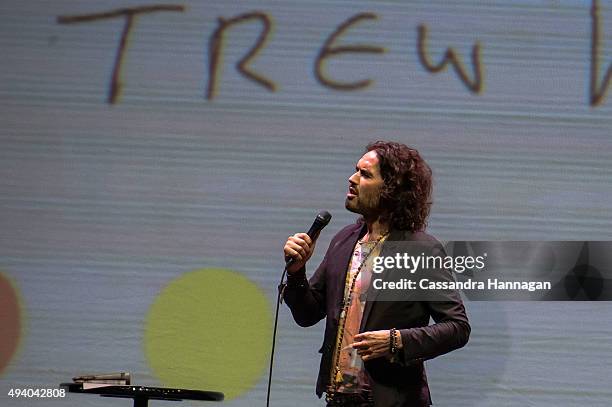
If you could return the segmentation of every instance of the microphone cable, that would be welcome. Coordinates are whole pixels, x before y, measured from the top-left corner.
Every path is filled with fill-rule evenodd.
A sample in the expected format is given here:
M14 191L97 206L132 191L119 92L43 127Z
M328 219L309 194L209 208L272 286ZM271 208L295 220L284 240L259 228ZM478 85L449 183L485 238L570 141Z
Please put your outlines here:
M266 401L266 407L269 407L273 366L274 355L278 321L279 311L280 305L282 302L282 296L286 285L284 281L287 271L287 266L285 266L281 276L280 282L278 286L278 291L276 305L274 324L272 342L270 359Z

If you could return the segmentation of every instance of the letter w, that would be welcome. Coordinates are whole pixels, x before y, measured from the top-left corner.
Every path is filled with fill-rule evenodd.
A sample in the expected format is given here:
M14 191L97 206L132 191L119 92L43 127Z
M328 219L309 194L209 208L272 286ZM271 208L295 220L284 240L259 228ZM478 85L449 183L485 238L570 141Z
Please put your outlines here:
M427 28L424 24L418 25L418 33L417 46L419 59L421 63L428 72L435 73L445 70L450 62L461 80L472 93L480 93L483 88L484 77L481 61L481 50L480 43L476 42L472 49L471 58L474 71L474 79L472 80L468 77L466 70L457 55L456 51L451 48L447 49L441 62L437 65L431 62L427 55Z

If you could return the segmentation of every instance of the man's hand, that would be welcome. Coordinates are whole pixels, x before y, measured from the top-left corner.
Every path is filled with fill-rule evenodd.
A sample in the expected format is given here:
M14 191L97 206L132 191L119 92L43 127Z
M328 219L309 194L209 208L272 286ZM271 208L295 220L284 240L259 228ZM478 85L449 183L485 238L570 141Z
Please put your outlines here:
M390 343L390 330L380 330L376 331L363 332L354 336L354 342L351 346L356 349L358 354L365 361L381 357L391 358ZM402 347L400 331L396 331L396 343L399 350Z
M288 273L294 273L301 269L310 258L314 250L315 245L310 237L305 233L298 233L289 237L284 247L284 255L286 260L293 257L294 262L287 270Z

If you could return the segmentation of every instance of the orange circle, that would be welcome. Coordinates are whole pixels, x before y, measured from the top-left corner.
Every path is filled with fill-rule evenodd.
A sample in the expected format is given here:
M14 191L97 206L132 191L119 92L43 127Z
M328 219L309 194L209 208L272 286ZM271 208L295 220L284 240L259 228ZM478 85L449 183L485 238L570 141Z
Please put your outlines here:
M3 373L17 350L20 337L21 327L21 313L17 294L15 289L7 277L0 273L0 375Z

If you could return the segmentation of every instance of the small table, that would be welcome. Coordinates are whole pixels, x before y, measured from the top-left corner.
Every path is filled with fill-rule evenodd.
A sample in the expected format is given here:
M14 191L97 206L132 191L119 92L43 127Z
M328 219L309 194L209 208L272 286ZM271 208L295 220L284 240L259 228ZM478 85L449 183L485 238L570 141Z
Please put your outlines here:
M222 401L224 398L224 394L219 392L183 389L167 388L143 386L127 385L101 385L91 388L84 388L82 383L61 383L60 387L65 389L69 392L77 393L96 394L105 397L132 398L134 401L133 407L147 407L149 399L176 401L180 401L186 399L192 400L213 401Z

